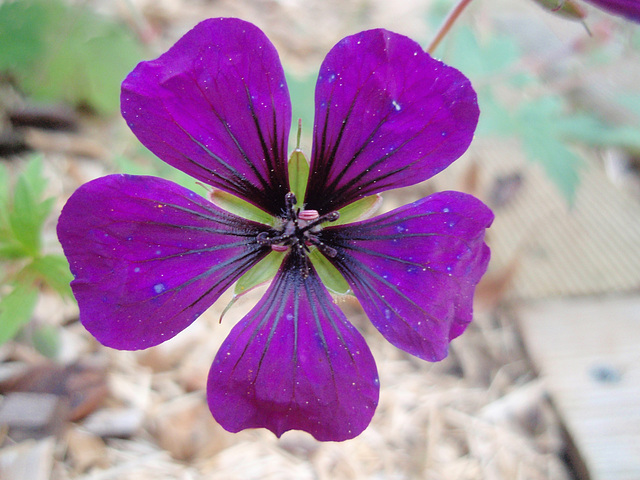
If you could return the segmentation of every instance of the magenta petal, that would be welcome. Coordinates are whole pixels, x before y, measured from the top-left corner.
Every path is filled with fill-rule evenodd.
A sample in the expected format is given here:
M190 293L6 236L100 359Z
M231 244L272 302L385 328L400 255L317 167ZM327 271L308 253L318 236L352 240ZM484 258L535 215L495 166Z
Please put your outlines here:
M461 334L472 319L472 303L474 289L487 267L490 252L484 241L484 231L493 221L493 214L486 206L472 196L457 192L442 192L374 218L359 223L326 229L322 232L324 241L339 250L333 262L346 278L370 319L379 331L394 345L425 360L435 361L446 357L449 341Z
M267 228L224 211L198 195L169 181L153 177L113 175L97 179L82 186L70 197L61 214L58 225L58 235L74 276L71 286L79 305L81 323L104 345L119 349L142 349L158 344L172 337L188 326L216 300L220 294L270 251L256 245L255 236Z
M479 117L476 95L467 78L458 71L432 58L412 39L383 30L371 30L345 38L330 51L321 67L315 95L316 109L310 183L306 195L307 205L324 213L335 210L359 198L390 189L418 183L438 173L464 153L471 141Z
M640 22L640 0L585 0L588 2L602 9L614 14L619 15L636 22Z
M355 437L368 426L377 405L379 390L377 372L374 360L363 338L334 303L313 268L306 278L294 255L290 254L265 295L243 320L235 326L221 347L211 368L208 384L208 400L213 416L228 431L235 432L248 428L265 427L278 436L288 430L295 429L307 431L317 439L339 441Z
M204 20L186 34L167 52L154 60L140 63L123 82L121 99L123 115L129 126L142 143L164 161L205 183L234 194L273 214L279 214L284 204L284 195L289 191L286 168L288 135L291 121L291 104L283 70L275 48L261 31L252 24L231 17Z

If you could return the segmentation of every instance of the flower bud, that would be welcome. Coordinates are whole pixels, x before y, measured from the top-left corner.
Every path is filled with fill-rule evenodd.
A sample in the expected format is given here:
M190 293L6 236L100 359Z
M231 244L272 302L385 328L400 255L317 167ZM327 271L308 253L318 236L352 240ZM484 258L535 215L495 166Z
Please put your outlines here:
M587 16L587 10L573 0L533 0L545 9L561 16L572 20L581 21Z

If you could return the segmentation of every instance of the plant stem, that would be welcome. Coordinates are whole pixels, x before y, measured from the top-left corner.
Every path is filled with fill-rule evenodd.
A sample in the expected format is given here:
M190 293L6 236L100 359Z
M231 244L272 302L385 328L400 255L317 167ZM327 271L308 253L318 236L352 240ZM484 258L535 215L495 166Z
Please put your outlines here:
M451 28L457 19L466 7L470 4L472 0L459 0L458 4L450 11L440 28L435 37L425 50L432 55L442 40Z

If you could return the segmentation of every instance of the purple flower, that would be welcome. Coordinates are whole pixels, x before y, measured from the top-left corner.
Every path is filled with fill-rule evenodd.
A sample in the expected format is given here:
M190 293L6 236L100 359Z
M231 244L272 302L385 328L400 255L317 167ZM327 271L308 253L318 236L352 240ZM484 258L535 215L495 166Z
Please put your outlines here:
M599 8L607 11L616 15L622 16L628 19L636 22L640 22L640 0L586 0L587 2L592 4Z
M273 45L258 28L239 19L204 20L158 59L140 63L122 84L122 115L141 142L161 159L206 184L235 195L275 217L271 225L249 220L228 212L208 200L167 180L145 176L111 175L85 184L71 196L61 215L57 231L75 278L71 284L79 305L82 324L103 344L118 349L142 349L164 342L188 326L244 274L272 251L281 252L282 263L264 297L233 329L216 356L209 375L207 393L211 413L224 428L235 433L245 428L266 427L278 435L290 429L303 429L320 440L345 440L356 436L368 426L378 402L379 385L375 362L364 340L333 301L308 255L319 252L342 274L375 327L394 345L425 360L436 361L446 356L449 342L463 332L472 318L472 294L490 259L483 235L494 216L478 199L459 192L442 192L374 218L349 224L339 224L337 211L359 199L430 178L458 158L471 142L479 114L474 90L462 73L431 58L411 39L383 30L366 31L343 39L327 54L317 82L314 136L309 180L304 200L290 193L286 152L291 120L291 106L284 73Z

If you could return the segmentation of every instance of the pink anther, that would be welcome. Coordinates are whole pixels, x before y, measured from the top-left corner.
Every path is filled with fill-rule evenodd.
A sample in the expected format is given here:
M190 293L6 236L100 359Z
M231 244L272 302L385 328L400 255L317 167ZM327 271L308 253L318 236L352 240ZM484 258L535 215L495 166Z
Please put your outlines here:
M298 215L298 219L306 221L311 221L315 220L320 217L319 216L319 212L316 210L301 210Z

